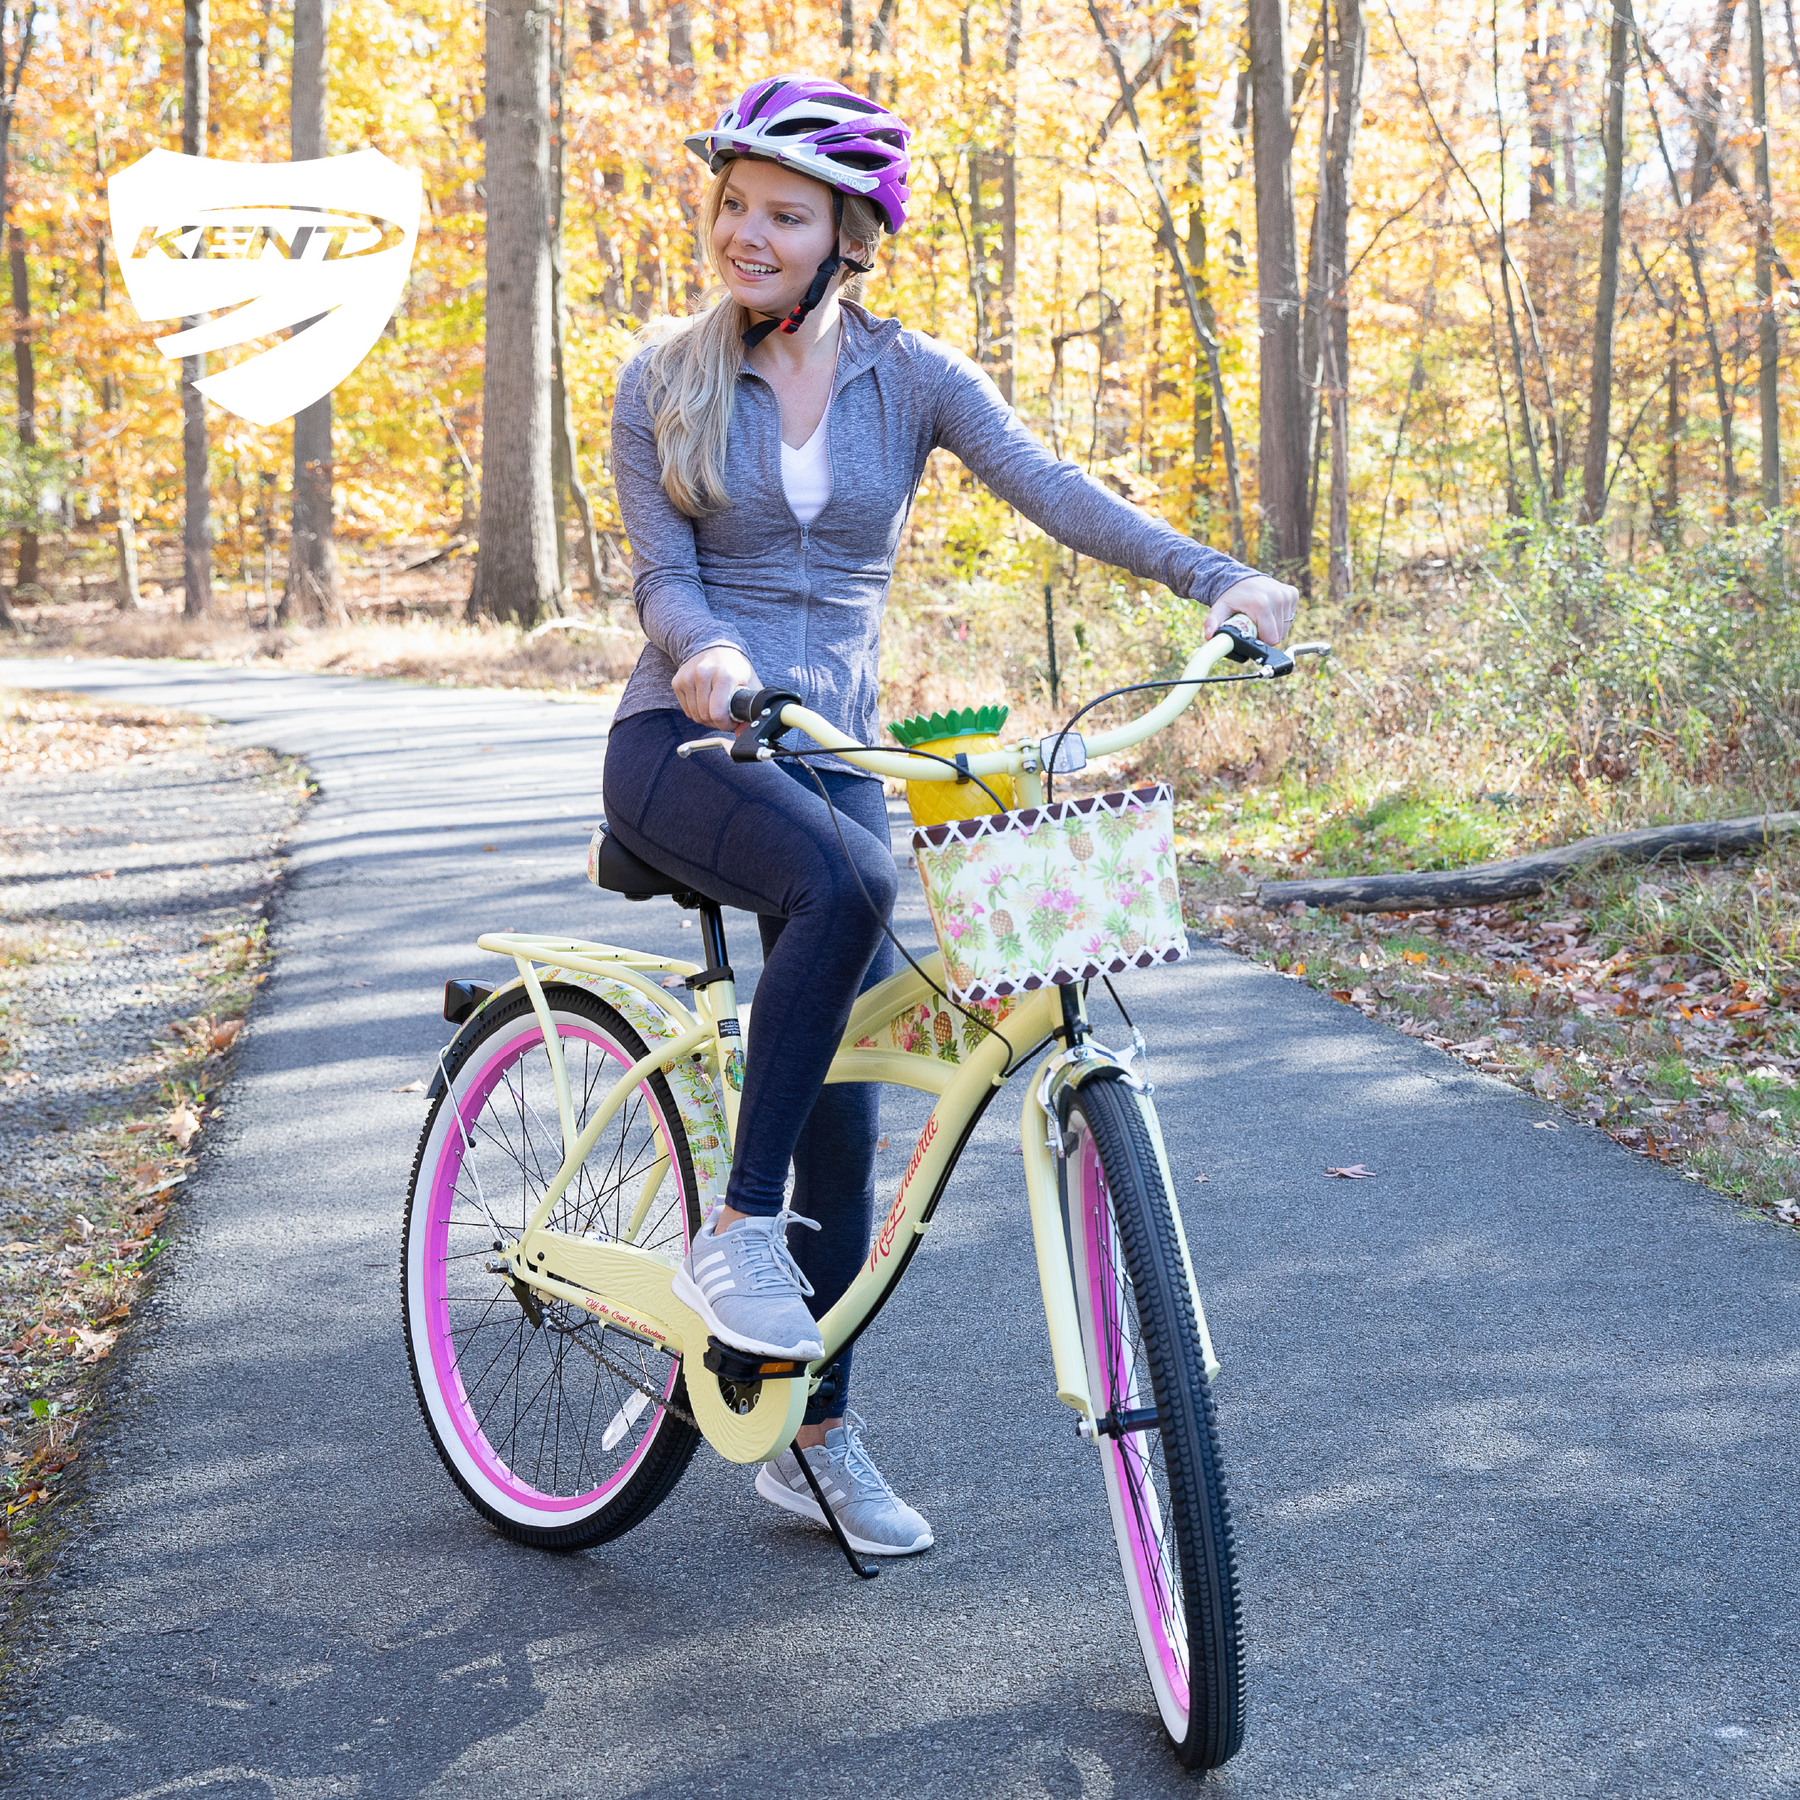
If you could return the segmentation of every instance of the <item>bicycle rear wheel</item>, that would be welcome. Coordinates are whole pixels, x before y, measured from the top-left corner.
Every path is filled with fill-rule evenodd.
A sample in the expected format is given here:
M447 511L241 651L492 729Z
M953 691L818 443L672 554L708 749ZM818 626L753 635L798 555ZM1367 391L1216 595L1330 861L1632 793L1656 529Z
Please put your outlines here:
M1100 1075L1069 1094L1062 1123L1074 1142L1065 1166L1067 1217L1091 1393L1104 1432L1100 1446L1108 1502L1137 1634L1163 1723L1182 1761L1190 1768L1216 1768L1238 1751L1242 1738L1246 1688L1241 1609L1230 1510L1220 1463L1214 1407L1194 1308L1142 1096L1123 1080Z
M480 1032L459 1049L424 1128L414 1168L404 1233L402 1295L408 1351L420 1406L438 1452L465 1497L504 1534L538 1548L574 1551L635 1526L666 1496L694 1453L700 1435L666 1409L688 1406L680 1361L662 1348L491 1271L498 1239L519 1235L563 1159L559 1109L542 1028L525 993L501 1000ZM700 1223L696 1181L680 1115L663 1075L654 1075L621 1106L558 1202L550 1228L683 1254ZM646 1046L616 1010L581 988L556 984L545 992L566 1063L578 1131Z

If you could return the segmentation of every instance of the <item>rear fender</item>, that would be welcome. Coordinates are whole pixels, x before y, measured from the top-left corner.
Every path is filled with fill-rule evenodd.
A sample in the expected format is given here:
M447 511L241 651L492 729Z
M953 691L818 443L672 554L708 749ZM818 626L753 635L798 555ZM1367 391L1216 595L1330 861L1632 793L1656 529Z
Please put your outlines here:
M730 1165L729 1136L717 1090L695 1058L684 1058L664 1071L688 1140L703 1214L713 1201L722 1200ZM679 1002L635 981L551 968L541 972L546 988L552 983L585 989L620 1013L650 1048L693 1027L693 1015ZM440 1053L428 1092L433 1099L446 1089L445 1073L486 1025L486 1015L512 994L525 991L524 977L516 975L479 1005Z

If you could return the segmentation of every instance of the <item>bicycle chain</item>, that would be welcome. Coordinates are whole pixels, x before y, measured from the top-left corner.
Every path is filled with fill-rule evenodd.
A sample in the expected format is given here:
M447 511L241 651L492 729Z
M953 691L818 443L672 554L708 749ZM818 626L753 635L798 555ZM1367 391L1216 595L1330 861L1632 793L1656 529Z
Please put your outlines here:
M646 1398L696 1431L700 1430L697 1421L690 1413L648 1386L646 1381L614 1362L580 1332L562 1325L553 1325L552 1329L565 1338L575 1343L591 1357Z

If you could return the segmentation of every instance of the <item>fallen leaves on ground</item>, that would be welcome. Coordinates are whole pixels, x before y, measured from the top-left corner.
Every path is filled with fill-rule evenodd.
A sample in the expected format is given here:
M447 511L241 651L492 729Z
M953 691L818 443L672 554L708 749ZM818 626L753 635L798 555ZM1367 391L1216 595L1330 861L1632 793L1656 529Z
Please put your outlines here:
M55 1132L52 1184L0 1172L0 1510L0 1598L16 1597L42 1574L61 1537L45 1527L79 1470L85 1421L96 1400L100 1367L110 1362L166 1244L171 1202L189 1172L210 1112L206 1096L223 1077L222 1060L242 1036L243 1014L268 962L262 921L251 917L200 934L176 960L176 987L158 994L158 1004L183 1012L139 1051L122 1057L103 1031L77 1040L92 1045L76 1072L85 1112ZM187 720L160 725L148 714L141 723L72 701L0 698L0 778L107 769L139 755L202 749L203 732ZM29 1009L17 1003L40 980L37 971L87 954L45 924L0 928L0 1002L15 1006L0 1054L16 1064L0 1071L0 1084L15 1089L39 1080L30 1068ZM0 817L17 818L10 793L0 798Z
M1794 944L1771 937L1764 979L1743 972L1741 934L1722 937L1710 955L1702 926L1706 880L1724 894L1725 879L1687 871L1659 871L1561 891L1538 901L1420 914L1335 915L1301 907L1275 915L1242 902L1189 905L1219 940L1482 1073L1510 1081L1605 1131L1624 1147L1757 1205L1785 1223L1800 1219L1800 974ZM1779 867L1736 873L1732 894L1764 894L1771 919L1792 902Z
M92 705L72 699L14 693L0 705L0 776L66 773L115 767L175 739L197 738L200 732L187 720L178 725L164 714L148 710L104 704ZM100 878L110 878L115 871L108 870Z

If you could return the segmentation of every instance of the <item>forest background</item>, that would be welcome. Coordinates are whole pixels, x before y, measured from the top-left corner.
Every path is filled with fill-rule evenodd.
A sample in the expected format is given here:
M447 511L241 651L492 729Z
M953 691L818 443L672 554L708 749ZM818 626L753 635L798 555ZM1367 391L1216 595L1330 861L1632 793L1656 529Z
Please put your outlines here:
M0 0L0 194L12 303L14 411L0 422L0 529L15 547L0 612L27 648L221 656L452 679L606 688L639 648L607 454L618 367L648 323L710 304L713 286L694 234L705 172L682 145L754 77L799 67L891 103L915 127L912 217L883 247L868 302L974 356L1053 449L1181 529L1292 577L1306 590L1300 631L1332 646L1275 689L1217 690L1141 766L1176 781L1190 903L1234 940L1377 1015L1580 1106L1650 1155L1707 1149L1727 1186L1800 1207L1800 861L1779 836L1736 864L1582 879L1543 901L1435 926L1272 916L1242 897L1268 876L1450 866L1611 829L1800 808L1800 629L1790 476L1800 173L1800 39L1789 0L1345 0L1166 7L1091 0L807 0L788 4L390 0L70 0L49 10ZM423 176L426 210L406 296L376 348L325 404L270 430L206 407L125 300L104 207L107 176L156 146L250 162L375 148ZM905 536L883 643L887 713L1002 698L1042 726L1115 684L1168 673L1197 637L1200 609L1068 554L938 455Z
M210 576L149 585L244 621L462 609L519 620L596 607L612 629L608 673L631 658L623 541L608 474L608 406L618 366L646 321L711 300L694 226L705 172L680 143L757 74L804 65L889 101L916 127L913 218L885 247L870 302L971 353L1054 448L1181 528L1300 579L1349 671L1360 639L1400 690L1388 727L1425 722L1506 729L1517 779L1562 770L1615 781L1657 743L1697 775L1708 756L1750 776L1793 745L1781 683L1721 697L1694 665L1721 636L1786 637L1780 431L1795 409L1788 353L1800 52L1790 1L1683 0L1650 17L1587 0L1353 0L1166 8L1049 0L847 0L782 7L610 0L542 15L513 0L489 6L264 0L77 1L48 11L7 4L0 76L16 390L0 524L19 538L13 601L136 600L123 537L143 538L146 563L195 526L211 533ZM342 574L297 594L289 565L294 427L258 428L189 397L184 475L182 379L125 300L106 226L105 178L157 144L243 161L286 159L304 84L324 152L375 148L423 174L427 211L406 296L379 345L337 392L328 428ZM1169 660L1194 624L1181 607L1070 557L937 457L905 544L888 650L899 702L950 697L980 675L1047 703ZM486 281L494 257L548 269L558 329L549 370L503 346ZM1337 731L1268 710L1235 748L1262 773L1294 759L1322 774ZM535 160L549 173L534 206L489 208L489 190ZM508 128L485 142L494 82L519 84ZM460 559L432 588L398 579L429 552ZM546 485L562 530L518 548ZM211 414L196 506L193 416Z

